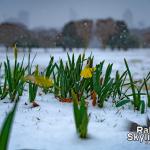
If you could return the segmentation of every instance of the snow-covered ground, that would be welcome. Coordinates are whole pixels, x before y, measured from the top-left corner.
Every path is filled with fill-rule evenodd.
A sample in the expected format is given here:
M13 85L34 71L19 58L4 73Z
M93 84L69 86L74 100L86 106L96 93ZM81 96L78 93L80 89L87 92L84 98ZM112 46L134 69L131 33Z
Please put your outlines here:
M80 140L76 134L74 121L72 107L72 103L61 103L56 100L52 94L46 95L42 94L41 96L38 95L36 99L40 106L36 108L32 109L26 106L25 103L28 99L28 94L26 91L22 97L17 110L14 122L11 136L10 141L9 150L24 149L53 150L84 150L82 149L91 150L108 150L112 149L119 150L134 150L132 149L141 150L145 150L150 148L150 144L143 143L130 141L127 140L127 128L128 120L131 120L141 124L146 124L146 117L150 112L149 108L146 114L141 115L139 112L135 112L128 107L124 109L118 109L114 106L112 107L111 101L106 102L104 108L92 107L90 102L88 112L90 113L89 132L89 138L85 140ZM101 51L95 48L92 52L95 58L94 64L101 62L99 61L105 60L107 65L109 63L114 63L114 70L118 69L123 71L125 68L123 59L125 58L128 60L130 68L135 78L142 79L150 70L150 49L143 50L125 51L109 51L111 50ZM39 65L41 68L48 65L50 55L54 56L56 63L61 57L65 61L67 60L67 56L64 52L59 49L55 49L50 52L46 53L39 51L36 58L34 63ZM13 103L5 103L2 101L0 101L0 127L4 119L11 108ZM2 63L5 59L5 53L0 53L0 60ZM92 53L89 49L86 53L87 57ZM81 50L75 53L76 58L79 53L84 52ZM9 57L13 59L13 53L8 53ZM23 54L19 52L19 59L21 60ZM32 54L34 57L35 51ZM25 60L27 64L27 59L25 59Z

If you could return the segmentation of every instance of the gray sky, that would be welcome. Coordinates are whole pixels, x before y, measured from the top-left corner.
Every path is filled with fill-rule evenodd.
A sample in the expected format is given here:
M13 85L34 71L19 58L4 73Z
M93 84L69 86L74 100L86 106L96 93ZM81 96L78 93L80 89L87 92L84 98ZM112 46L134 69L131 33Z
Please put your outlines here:
M150 26L150 0L0 0L0 22L1 22L5 20L21 20L27 24L32 28L34 27L38 27L43 26L48 28L49 27L54 27L59 28L63 26L67 21L71 20L75 20L85 18L95 19L98 18L105 18L112 17L116 19L121 19L125 18L122 16L126 16L130 17L128 19L132 26L137 27L142 26L140 27L145 27Z

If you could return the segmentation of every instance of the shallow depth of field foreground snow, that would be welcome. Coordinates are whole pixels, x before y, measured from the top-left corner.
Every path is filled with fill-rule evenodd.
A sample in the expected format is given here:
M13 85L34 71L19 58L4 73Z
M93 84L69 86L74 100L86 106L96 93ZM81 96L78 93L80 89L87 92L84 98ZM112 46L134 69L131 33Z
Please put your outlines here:
M140 143L139 141L133 142L127 140L127 126L128 120L131 120L141 124L146 124L146 117L150 112L149 108L147 111L147 114L142 115L138 112L134 112L132 108L126 107L123 109L118 109L113 106L112 105L111 101L106 102L104 108L92 107L89 100L89 107L88 111L90 114L90 119L88 131L89 131L89 138L85 140L79 139L76 133L74 121L72 108L72 104L65 103L61 103L51 94L46 95L42 94L41 96L38 95L36 99L40 106L32 109L26 106L25 104L28 100L28 92L24 92L24 94L21 98L16 114L14 122L11 136L10 141L9 150L22 149L54 150L97 150L108 150L112 149L119 150L144 150L149 149L150 145L145 143L146 142ZM106 60L106 64L110 63L114 63L114 70L124 70L125 68L123 60L124 56L128 60L131 71L136 79L142 79L150 70L150 50L138 50L123 52L116 51L112 52L108 50L104 51L94 50L92 52L95 58L95 64L105 59ZM66 61L66 53L59 50L54 51L46 53L40 51L36 57L35 64L40 64L38 65L42 68L48 65L49 58L50 55L55 56L55 62L62 58ZM0 101L0 126L2 126L2 122L13 105L10 103L3 103L8 102L8 98L3 101ZM5 54L0 53L0 57L2 62L5 60ZM13 59L13 53L8 53L9 57ZM92 53L87 50L86 55L88 56ZM19 58L21 61L22 53L19 53ZM77 57L80 52L75 52L75 54Z

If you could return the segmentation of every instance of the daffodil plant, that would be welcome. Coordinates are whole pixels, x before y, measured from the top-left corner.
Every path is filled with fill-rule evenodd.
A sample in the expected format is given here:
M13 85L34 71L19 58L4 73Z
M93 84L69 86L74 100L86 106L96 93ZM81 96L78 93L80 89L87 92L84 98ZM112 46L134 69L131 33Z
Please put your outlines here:
M78 134L80 138L87 138L88 129L89 117L88 113L87 112L87 106L85 100L85 98L83 97L81 97L80 101L77 96L72 89L73 108L74 116L75 123L77 134Z
M80 82L80 89L81 97L83 93L86 92L88 96L89 92L93 92L93 81L92 79L94 71L95 73L96 68L94 67L93 66L93 58L95 58L90 56L87 60L87 63L83 70L81 71L80 75L82 78Z
M113 90L113 79L111 78L112 66L114 64L110 64L108 65L105 73L103 77L103 74L102 73L104 61L100 63L101 64L96 65L96 71L94 72L93 79L93 88L96 93L98 97L98 105L99 107L103 107L104 105L104 101L108 100L109 96L110 97Z
M27 67L28 66L24 67L24 56L22 61L21 64L17 61L18 55L17 57L18 53L18 50L16 46L16 44L13 49L14 49L14 67L11 67L9 58L8 57L7 55L6 60L4 63L5 75L6 78L5 78L8 91L9 96L12 101L14 101L16 99L16 95L19 94L19 96L21 96L24 88L24 81L21 79L24 77L25 73L26 69L27 71Z
M118 107L125 105L125 104L129 103L133 104L134 108L134 110L141 111L142 115L145 111L145 106L146 108L145 102L146 101L142 100L142 95L145 95L145 93L142 93L142 89L146 82L147 79L148 81L149 77L140 85L142 86L138 87L134 81L130 70L126 59L124 59L125 64L129 78L129 84L126 84L130 87L127 88L127 92L128 90L132 91L128 94L126 94L124 99L122 100L117 102L116 105Z
M84 59L85 61L85 55L79 55L79 56L75 62L75 60L74 53L71 58L68 53L67 56L68 59L66 63L65 64L61 58L59 62L60 63L55 63L56 68L53 72L54 86L54 92L55 96L60 98L61 99L67 98L71 98L71 91L72 87L75 91L79 91L80 89L78 82L79 83L81 79L81 78L80 74L82 70Z

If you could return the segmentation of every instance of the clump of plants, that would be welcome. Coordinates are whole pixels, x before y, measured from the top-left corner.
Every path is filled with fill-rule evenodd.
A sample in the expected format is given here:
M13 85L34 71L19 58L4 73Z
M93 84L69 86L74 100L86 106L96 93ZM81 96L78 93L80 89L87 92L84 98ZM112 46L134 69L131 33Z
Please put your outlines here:
M122 106L128 103L129 103L133 104L134 108L134 110L141 111L142 115L145 111L146 105L144 100L142 100L141 96L146 94L142 92L142 89L145 83L145 87L146 85L146 81L149 80L149 76L147 76L143 83L140 86L140 88L137 84L138 80L137 82L133 80L133 78L127 62L125 58L124 60L127 71L127 73L129 77L129 83L124 85L128 85L128 87L126 91L130 90L131 92L131 94L126 94L124 98L125 99L121 99L123 100L117 102L116 105L118 107Z
M112 69L112 65L114 64L110 64L108 65L105 73L103 77L102 73L104 61L100 63L101 64L96 65L96 70L93 75L93 88L96 93L98 98L97 102L99 107L103 107L104 105L104 101L107 100L108 100L108 99L111 95L113 91L113 79L111 77Z
M24 81L28 83L29 85L29 100L31 104L32 102L32 107L36 107L40 105L36 103L35 100L37 93L38 87L42 88L43 89L48 89L52 87L53 86L53 82L52 79L45 78L44 76L40 75L39 74L38 70L38 66L36 66L36 70L35 71L32 75L26 75L28 76L24 77Z
M38 65L36 65L35 69L32 73L33 64L34 60L36 56L36 54L31 62L30 58L30 52L29 50L28 61L28 75L23 78L23 81L28 83L29 101L32 105L32 107L36 107L40 105L35 102L39 86L40 87L42 88L44 92L48 92L49 88L53 86L53 82L52 79L49 78L51 69L50 66L53 61L53 57L51 60L47 68L46 69L46 75L43 75L39 73Z
M55 64L57 70L53 71L54 87L54 92L55 96L59 98L62 101L66 99L67 98L71 99L71 89L74 88L76 90L78 90L78 84L75 84L79 82L80 82L81 78L80 74L82 70L84 59L85 61L85 56L83 53L82 57L80 54L76 62L75 60L74 53L71 58L68 53L67 55L68 57L67 63L66 61L65 65L62 59L59 62L59 64Z
M24 58L23 58L21 63L18 62L17 57L18 59L17 52L18 54L18 49L17 49L15 44L14 51L14 59L15 57L14 65L15 66L11 67L9 58L8 57L7 55L6 57L6 61L4 62L5 76L4 88L5 94L7 89L7 91L9 96L9 97L11 100L12 101L16 100L17 96L17 95L21 96L23 92L24 88L24 81L21 79L24 77L25 73L26 69L27 71L27 67L28 66L24 67ZM6 95L2 97L4 97L7 95L3 94Z

